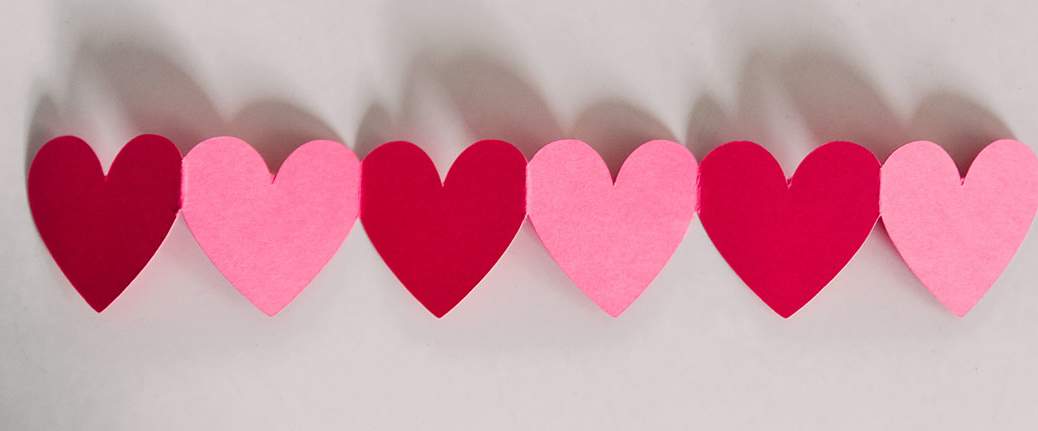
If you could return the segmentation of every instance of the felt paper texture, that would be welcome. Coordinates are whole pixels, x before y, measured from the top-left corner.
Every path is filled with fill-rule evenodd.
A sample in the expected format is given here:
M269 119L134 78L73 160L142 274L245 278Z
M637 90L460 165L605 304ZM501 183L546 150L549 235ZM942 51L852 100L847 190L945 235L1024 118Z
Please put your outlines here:
M179 209L181 176L181 153L169 140L157 135L141 135L128 142L114 160L107 176L95 154L86 142L74 136L58 137L45 144L34 158L28 175L27 190L30 207L40 235L59 267L77 291L95 311L101 312L122 293L149 261L167 235Z
M940 302L957 316L962 317L980 300L1005 268L1024 239L1038 209L1038 159L1028 146L1013 140L998 140L985 147L972 163L963 180L955 164L945 151L932 142L920 141L904 145L891 155L882 167L881 210L883 222L889 236L909 268Z
M700 166L700 220L719 252L746 284L780 316L789 317L811 300L846 264L857 251L876 223L879 213L880 164L872 153L859 145L847 142L833 142L819 147L804 159L788 184L782 169L768 151L753 142L733 142L718 147L706 156Z
M619 316L642 293L668 261L683 238L695 212L697 165L695 158L686 148L674 142L659 140L643 144L630 155L619 171L615 183L604 161L589 145L577 140L560 140L545 146L531 160L528 169L528 211L531 221L547 250L567 275L591 300L613 317Z
M526 159L518 149L503 141L487 140L474 143L459 155L442 184L435 165L420 148L410 143L401 141L387 143L373 150L363 161L361 220L372 243L387 265L415 298L437 317L442 317L460 302L491 269L514 238L525 216L525 189Z
M184 190L183 213L188 226L199 245L220 272L256 307L269 316L275 315L296 297L322 269L338 249L355 222L359 207L359 161L352 151L340 143L322 140L311 141L297 148L284 162L276 176L272 174L261 156L246 142L232 137L216 137L198 144L184 159Z

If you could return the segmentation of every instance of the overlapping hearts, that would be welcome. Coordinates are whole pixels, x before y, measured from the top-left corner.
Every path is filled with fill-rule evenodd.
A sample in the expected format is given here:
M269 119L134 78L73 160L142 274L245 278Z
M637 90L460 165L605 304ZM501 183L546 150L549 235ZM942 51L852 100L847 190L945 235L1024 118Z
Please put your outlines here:
M752 142L733 142L714 149L699 165L687 148L670 141L651 141L634 150L614 179L598 154L584 142L563 139L543 147L529 163L515 147L503 141L479 141L461 153L443 181L427 154L409 142L390 142L375 149L361 162L347 146L331 141L311 141L294 150L275 176L252 146L236 138L218 137L201 142L183 158L171 142L157 135L143 135L127 143L105 175L95 154L83 140L66 135L45 144L33 160L28 177L28 199L39 233L61 270L91 307L100 312L116 299L151 259L180 211L202 250L231 283L261 311L272 317L290 303L329 261L359 217L376 250L405 287L434 315L442 318L472 290L502 256L527 215L549 253L569 277L593 302L615 318L630 306L669 261L696 214L721 255L749 287L780 316L789 317L811 300L847 264L880 219L905 262L935 297L957 316L964 316L990 288L1020 246L1038 210L1038 158L1028 146L1013 140L994 141L977 156L964 179L943 149L930 142L912 142L895 151L882 166L869 150L849 142L831 142L809 154L789 180L767 150Z

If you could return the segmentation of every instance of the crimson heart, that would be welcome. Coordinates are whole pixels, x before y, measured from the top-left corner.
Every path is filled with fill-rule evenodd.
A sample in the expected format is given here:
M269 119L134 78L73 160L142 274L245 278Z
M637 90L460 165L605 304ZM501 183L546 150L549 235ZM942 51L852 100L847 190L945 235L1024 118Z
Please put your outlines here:
M821 146L806 157L788 183L780 166L765 148L751 142L731 142L711 151L700 165L700 219L707 233L720 253L746 284L780 316L789 317L811 300L846 264L862 245L877 221L879 213L880 162L869 150L850 142L834 142Z
M420 148L408 142L399 141L383 144L371 152L362 162L361 199L361 222L372 243L387 265L410 292L435 316L442 317L460 302L491 269L514 238L525 217L525 194L526 160L520 151L506 141L486 140L473 144L459 155L442 184L435 165Z
M73 286L92 308L100 312L119 296L149 261L163 241L176 217L180 205L181 153L167 138L155 135L141 135L128 142L117 156L106 176L97 157L87 143L74 136L58 137L45 144L34 158L29 172L27 184L29 204L40 235L56 262Z

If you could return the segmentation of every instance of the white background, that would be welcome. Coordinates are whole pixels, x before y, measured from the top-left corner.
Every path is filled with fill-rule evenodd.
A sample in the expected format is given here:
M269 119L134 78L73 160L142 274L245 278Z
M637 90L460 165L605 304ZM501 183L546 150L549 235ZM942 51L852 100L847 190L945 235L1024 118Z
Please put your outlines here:
M962 320L949 313L913 278L879 225L853 260L819 296L791 319L783 321L742 284L713 247L697 219L668 265L640 299L618 319L610 318L573 286L545 252L528 222L488 277L447 317L438 321L412 298L380 260L358 223L328 266L296 300L274 319L256 310L212 267L179 217L164 244L135 282L101 316L92 311L63 277L38 237L25 200L25 169L40 144L62 133L87 138L107 167L125 141L143 132L162 133L186 151L203 138L232 134L248 140L276 167L296 145L313 138L339 139L363 156L385 140L411 139L428 151L442 171L468 143L484 137L510 140L529 156L552 139L580 138L602 152L614 172L632 148L651 138L681 141L701 160L711 148L732 139L753 139L772 151L789 173L811 149L831 139L852 140L872 149L882 161L899 144L925 138L945 145L963 170L986 142L1008 136L1038 146L1038 3L1029 1L965 2L847 1L503 1L93 1L4 1L0 13L0 195L0 429L164 430L201 429L1034 429L1038 424L1038 240L1033 233L986 297Z

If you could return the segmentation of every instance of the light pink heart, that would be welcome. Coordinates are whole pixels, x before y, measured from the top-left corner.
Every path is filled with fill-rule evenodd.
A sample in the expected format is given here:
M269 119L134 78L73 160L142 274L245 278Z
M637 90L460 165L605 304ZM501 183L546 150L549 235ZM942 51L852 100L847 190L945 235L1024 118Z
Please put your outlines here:
M697 161L686 148L674 142L658 140L643 144L630 155L621 168L614 183L606 164L592 148L579 140L560 140L545 146L533 157L528 167L527 210L534 227L547 250L565 273L593 301L611 316L617 317L639 296L663 268L686 234L696 206Z
M890 238L908 266L937 299L958 317L964 316L983 296L1003 271L1026 236L1038 208L1038 159L1029 147L1014 140L999 140L990 144L975 158L964 180L960 175L953 161L944 150L932 142L920 141L907 144L895 151L882 166L880 206L881 216Z
M276 176L272 174L261 156L247 142L231 137L216 137L200 143L183 159L183 215L195 239L219 271L256 307L269 316L278 313L300 293L327 263L346 237L358 216L360 167L358 159L349 148L337 142L318 140L309 142L296 149L284 162Z

